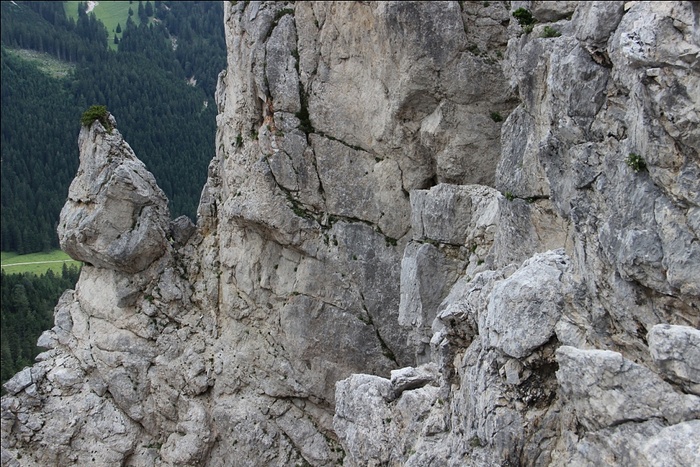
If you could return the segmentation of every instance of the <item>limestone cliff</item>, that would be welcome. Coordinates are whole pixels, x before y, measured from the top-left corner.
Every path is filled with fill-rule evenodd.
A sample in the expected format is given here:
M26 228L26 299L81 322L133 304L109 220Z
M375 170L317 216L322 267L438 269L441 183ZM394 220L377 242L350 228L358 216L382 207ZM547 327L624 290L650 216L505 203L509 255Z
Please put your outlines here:
M700 147L700 9L692 2L225 2L228 67L219 77L217 147L202 194L196 227L186 217L170 221L164 194L122 138L112 116L110 129L97 121L79 133L81 164L60 219L59 234L64 250L85 264L75 291L66 291L55 310L55 325L38 343L50 349L7 383L2 403L2 465L129 465L133 466L366 465L692 465L700 463ZM520 25L511 14L521 7L531 12L536 22Z

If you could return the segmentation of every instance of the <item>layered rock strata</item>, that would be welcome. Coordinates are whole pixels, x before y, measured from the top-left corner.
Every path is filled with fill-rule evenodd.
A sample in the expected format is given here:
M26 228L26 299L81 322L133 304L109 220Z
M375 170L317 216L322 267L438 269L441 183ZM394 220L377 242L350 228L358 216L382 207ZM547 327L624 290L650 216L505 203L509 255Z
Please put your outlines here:
M135 466L238 465L691 465L700 463L700 315L699 90L700 12L692 2L226 2L225 14L228 66L219 79L217 147L202 194L196 226L184 217L170 222L164 195L116 129L94 123L80 132L81 164L60 219L59 234L64 250L85 263L75 290L65 292L55 310L55 326L38 341L49 350L7 383L2 403L2 465L131 465ZM530 10L537 22L526 30L511 15L519 7Z

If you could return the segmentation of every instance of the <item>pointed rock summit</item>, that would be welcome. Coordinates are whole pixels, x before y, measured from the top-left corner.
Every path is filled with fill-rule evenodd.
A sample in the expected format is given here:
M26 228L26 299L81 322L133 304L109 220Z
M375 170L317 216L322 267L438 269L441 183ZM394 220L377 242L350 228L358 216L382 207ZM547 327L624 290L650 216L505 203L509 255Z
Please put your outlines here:
M116 128L116 119L108 114L109 130L97 119L88 126L83 126L79 135L80 165L76 177L70 185L68 197L61 213L58 231L61 248L73 258L95 266L130 273L136 273L144 270L165 253L167 243L166 234L169 224L169 214L166 196L156 183L154 176L148 171Z

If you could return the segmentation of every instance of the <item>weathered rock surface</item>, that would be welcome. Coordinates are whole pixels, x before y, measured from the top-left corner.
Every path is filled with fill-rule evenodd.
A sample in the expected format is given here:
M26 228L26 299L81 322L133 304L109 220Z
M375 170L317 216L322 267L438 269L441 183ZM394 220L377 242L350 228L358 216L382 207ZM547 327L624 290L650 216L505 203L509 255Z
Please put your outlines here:
M567 272L569 261L562 251L537 255L528 260L512 275L495 285L485 313L482 318L485 322L479 327L487 330L485 345L497 348L512 357L519 358L527 357L535 349L549 341L554 334L556 324L560 320L563 310L563 299L567 294L560 277Z
M647 337L652 358L661 370L663 375L677 383L682 384L684 388L696 395L700 395L700 330L685 326L655 325L650 331Z
M514 21L502 70L522 102L503 124L501 156L494 185L501 191L491 254L483 268L458 278L448 293L440 288L455 266L423 268L437 280L402 284L402 298L425 289L423 305L444 297L436 309L430 348L441 375L438 396L415 394L429 410L415 425L365 426L364 444L342 441L352 459L397 465L691 465L700 461L697 445L697 385L692 378L699 360L693 346L700 321L698 310L697 195L698 145L696 141L698 92L698 10L689 3L555 2L514 2L510 8L529 7L539 22L528 35ZM373 443L381 429L393 432L395 447L410 443L410 448L380 451ZM395 402L374 401L383 419L397 419ZM647 169L636 172L625 162L631 152L643 156ZM336 425L340 434L358 432L346 423L357 415L344 413ZM360 403L363 391L342 391L336 397ZM417 261L413 260L401 272L412 279ZM542 37L545 26L558 30L560 37ZM372 411L359 409L367 421Z
M78 140L81 158L79 170L69 189L67 201L62 211L58 229L58 234L62 249L76 259L99 267L118 270L129 273L137 273L143 270L166 252L166 235L169 218L166 196L157 185L153 176L137 158L116 128L106 130L97 119L89 128L84 127ZM110 115L112 127L116 126L115 118Z
M562 345L557 351L557 360L559 364L557 379L562 389L562 395L570 400L579 422L589 429L593 430L618 425L630 421L641 421L656 418L664 419L670 425L700 417L700 400L697 396L677 394L672 387L649 369L625 359L620 353L606 350L581 350Z
M85 263L76 290L64 293L55 309L55 326L38 340L48 351L7 383L2 403L2 465L248 466L403 465L411 466L570 465L700 465L700 356L697 349L700 324L700 132L699 10L693 2L561 2L225 2L228 66L219 79L217 144L195 223L183 217L170 222L163 193L120 136L96 123L80 133L81 165L62 215L59 233L64 250ZM529 34L510 15L519 7L530 9L537 21ZM644 159L645 169L627 162L631 153Z
M500 194L494 189L480 185L461 185L439 184L429 190L415 190L411 192L411 212L412 240L406 245L401 265L401 290L398 323L411 329L408 342L416 349L417 362L429 361L429 345L432 335L432 324L436 317L439 306L457 280L465 274L470 275L488 266L483 263L492 261L492 248L498 220L498 209Z

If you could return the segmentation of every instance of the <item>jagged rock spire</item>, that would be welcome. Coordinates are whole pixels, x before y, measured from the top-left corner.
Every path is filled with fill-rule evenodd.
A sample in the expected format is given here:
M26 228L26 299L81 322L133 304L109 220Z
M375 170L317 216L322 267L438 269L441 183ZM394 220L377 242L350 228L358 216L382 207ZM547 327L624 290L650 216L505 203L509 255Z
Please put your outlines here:
M116 128L116 121L113 116L108 115L113 128L107 130L97 119L89 126L83 126L79 135L80 163L77 175L70 186L67 200L61 213L58 234L62 249L75 259L99 267L134 273L144 270L166 251L169 216L166 196L157 185L154 177L141 162Z

